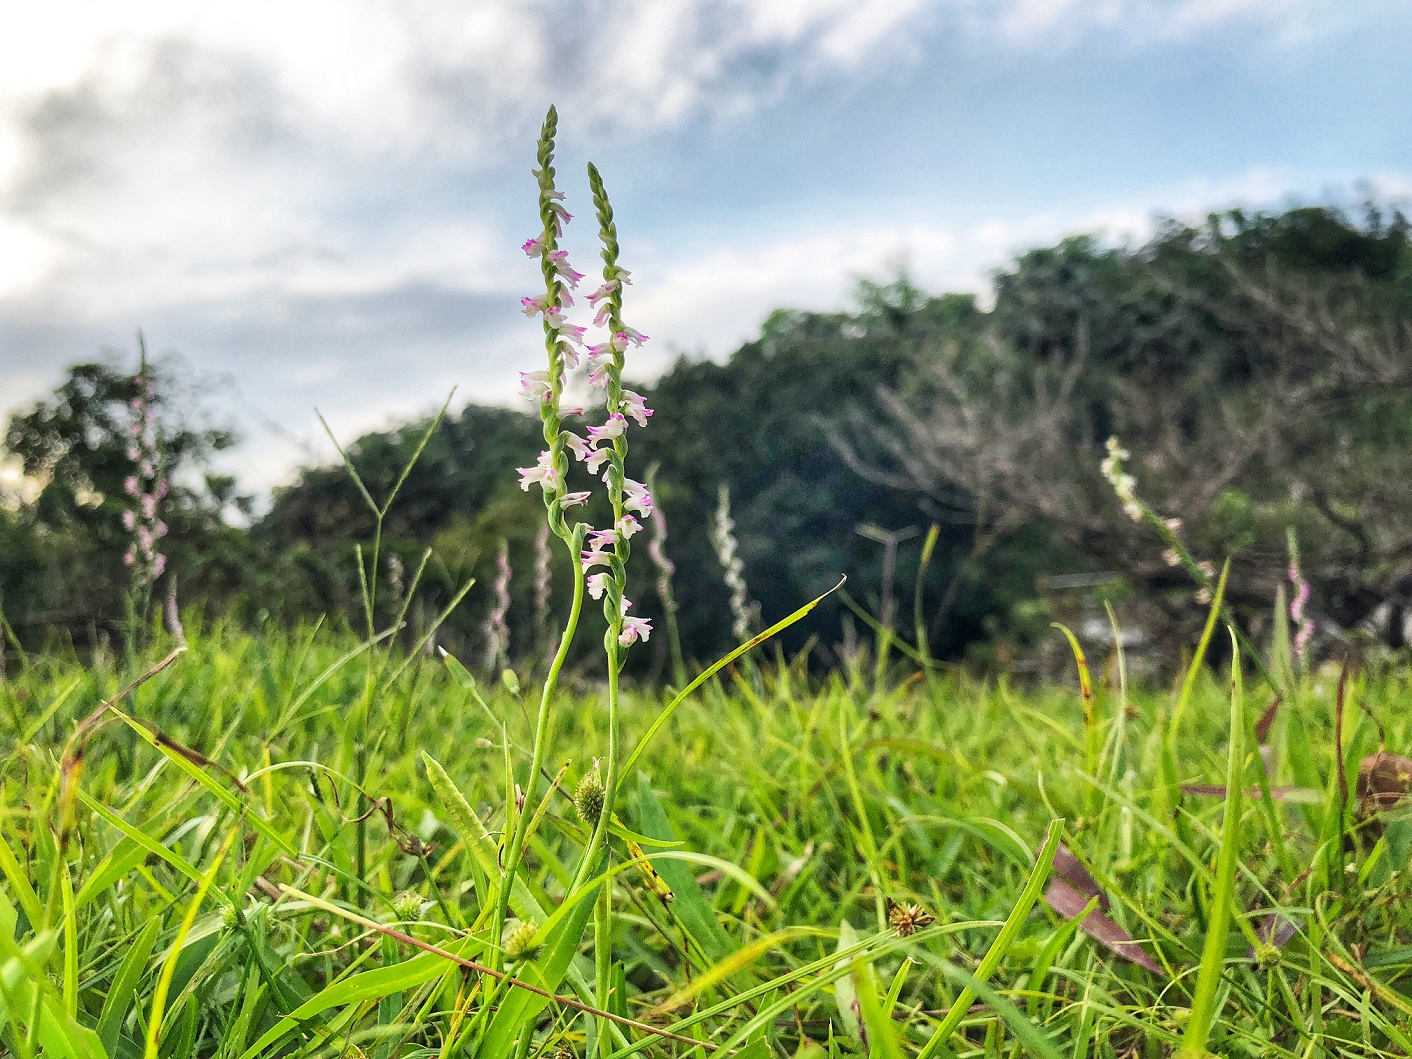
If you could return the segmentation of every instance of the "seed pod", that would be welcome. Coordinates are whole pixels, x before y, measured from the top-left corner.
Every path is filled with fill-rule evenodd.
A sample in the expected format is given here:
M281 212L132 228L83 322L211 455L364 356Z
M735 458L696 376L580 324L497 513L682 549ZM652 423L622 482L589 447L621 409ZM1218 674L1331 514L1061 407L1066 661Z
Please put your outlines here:
M915 903L901 904L889 902L888 917L889 924L898 937L908 937L930 925L936 921L933 916Z
M504 945L507 959L513 961L533 958L539 949L534 943L535 936L539 929L537 921L532 918L516 925L506 937Z
M596 762L593 771L584 775L576 787L573 802L576 811L582 821L591 826L596 824L603 808L605 797L605 790Z

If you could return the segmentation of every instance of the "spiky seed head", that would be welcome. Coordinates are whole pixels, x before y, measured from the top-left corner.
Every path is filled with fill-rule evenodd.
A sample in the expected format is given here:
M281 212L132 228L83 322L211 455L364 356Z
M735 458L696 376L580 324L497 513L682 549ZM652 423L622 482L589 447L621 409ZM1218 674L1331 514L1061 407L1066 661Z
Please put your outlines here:
M423 900L420 894L413 890L405 890L398 893L393 900L393 908L396 918L400 921L406 921L415 920L419 918L423 909Z
M914 903L901 904L891 903L888 912L889 924L898 937L908 937L934 923L936 919L920 906Z
M605 790L596 762L593 770L585 774L576 787L573 802L576 811L582 821L591 826L596 824L604 806Z
M508 934L505 940L505 951L507 959L514 961L533 958L539 947L533 943L539 928L537 921L532 918L516 925Z
M245 926L246 921L243 909L239 903L230 903L223 908L221 913L222 927L228 931L234 931Z

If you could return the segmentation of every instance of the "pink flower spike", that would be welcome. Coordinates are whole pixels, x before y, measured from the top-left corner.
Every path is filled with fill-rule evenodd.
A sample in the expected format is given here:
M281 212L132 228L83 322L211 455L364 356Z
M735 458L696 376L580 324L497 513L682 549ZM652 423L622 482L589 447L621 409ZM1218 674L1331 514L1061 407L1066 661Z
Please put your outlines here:
M122 522L124 527L129 531L133 530L136 524L136 517L134 512L130 509L124 511L122 515Z
M646 420L653 414L653 410L646 406L643 396L631 390L623 390L623 411L637 422L639 426L646 427Z
M628 539L642 529L641 525L633 515L629 514L625 514L618 521L616 525L617 530L624 539Z
M530 485L538 482L546 493L558 487L559 475L551 461L551 454L546 450L540 454L534 468L516 468L520 476L520 483L522 490L528 491Z
M539 370L531 372L520 372L520 393L526 400L549 400L551 393L548 370Z
M560 502L561 507L565 508L582 505L586 504L590 496L589 491L578 491L564 494Z
M644 517L649 517L653 510L653 499L646 486L630 479L625 479L623 484L624 488L624 507L636 512Z
M564 250L557 250L549 253L548 257L556 273L566 281L570 288L576 289L579 282L584 278L584 274L574 270L568 261L568 252Z
M539 238L531 238L522 244L521 248L527 256L532 257L537 256L543 253L545 248L544 245Z
M162 574L166 567L167 558L164 554L158 553L154 558L152 572L152 576L154 579Z
M615 412L609 415L607 422L600 427L588 426L587 431L590 441L595 444L603 440L611 440L622 436L626 432L627 422L623 415Z
M123 560L124 564L131 567L136 561L136 546L130 546L125 553Z
M586 587L591 597L596 600L601 599L606 589L607 583L610 577L610 573L605 571L591 575L587 578Z
M138 480L136 476L131 475L126 477L124 484L124 490L129 496L136 497L140 494L140 488Z
M127 456L129 460L136 462L140 458L141 454L140 449L135 445L131 445L127 451Z
M155 537L158 538L164 537L168 532L169 528L166 523L162 521L157 521L155 528Z
M572 453L577 461L581 462L589 458L593 451L584 439L571 431L566 431L564 439L565 445Z
M652 627L649 619L637 617L624 617L622 630L619 636L619 642L621 646L629 646L639 639L645 642L649 639Z

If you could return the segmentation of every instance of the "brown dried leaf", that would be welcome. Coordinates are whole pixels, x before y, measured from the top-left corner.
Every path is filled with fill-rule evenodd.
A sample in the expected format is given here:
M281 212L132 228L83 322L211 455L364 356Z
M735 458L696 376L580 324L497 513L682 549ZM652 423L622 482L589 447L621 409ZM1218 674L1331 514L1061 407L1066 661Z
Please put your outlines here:
M1283 700L1283 693L1279 693L1273 700L1258 719L1254 727L1254 732L1257 742L1263 746L1266 742Z
M1111 908L1111 903L1089 871L1065 845L1060 844L1056 850L1053 866L1054 872L1065 880L1075 890L1089 898L1098 896L1100 907L1106 911Z
M1133 937L1102 911L1094 909L1079 923L1079 929L1119 956L1142 967L1154 974L1165 977L1166 973L1141 947ZM1045 902L1059 914L1071 920L1082 914L1092 898L1099 895L1091 894L1087 895L1071 886L1064 878L1051 878L1045 897Z
M1360 801L1360 813L1365 816L1374 816L1379 811L1391 809L1412 791L1412 759L1384 751L1362 758L1358 768L1357 791Z
M1270 798L1275 801L1301 801L1314 802L1322 799L1322 792L1317 789L1285 785L1270 786ZM1181 788L1182 792L1190 795L1220 797L1224 798L1226 794L1226 785L1183 784ZM1261 794L1259 786L1250 786L1245 793L1245 797L1251 799L1259 799Z

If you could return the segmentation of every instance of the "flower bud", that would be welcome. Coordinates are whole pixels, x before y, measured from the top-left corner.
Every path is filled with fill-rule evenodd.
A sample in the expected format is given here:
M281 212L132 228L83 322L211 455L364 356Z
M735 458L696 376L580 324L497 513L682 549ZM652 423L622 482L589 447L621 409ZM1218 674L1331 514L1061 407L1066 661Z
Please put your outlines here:
M504 668L501 674L501 682L505 689L512 695L518 696L521 692L521 686L517 676L513 669L509 668Z

